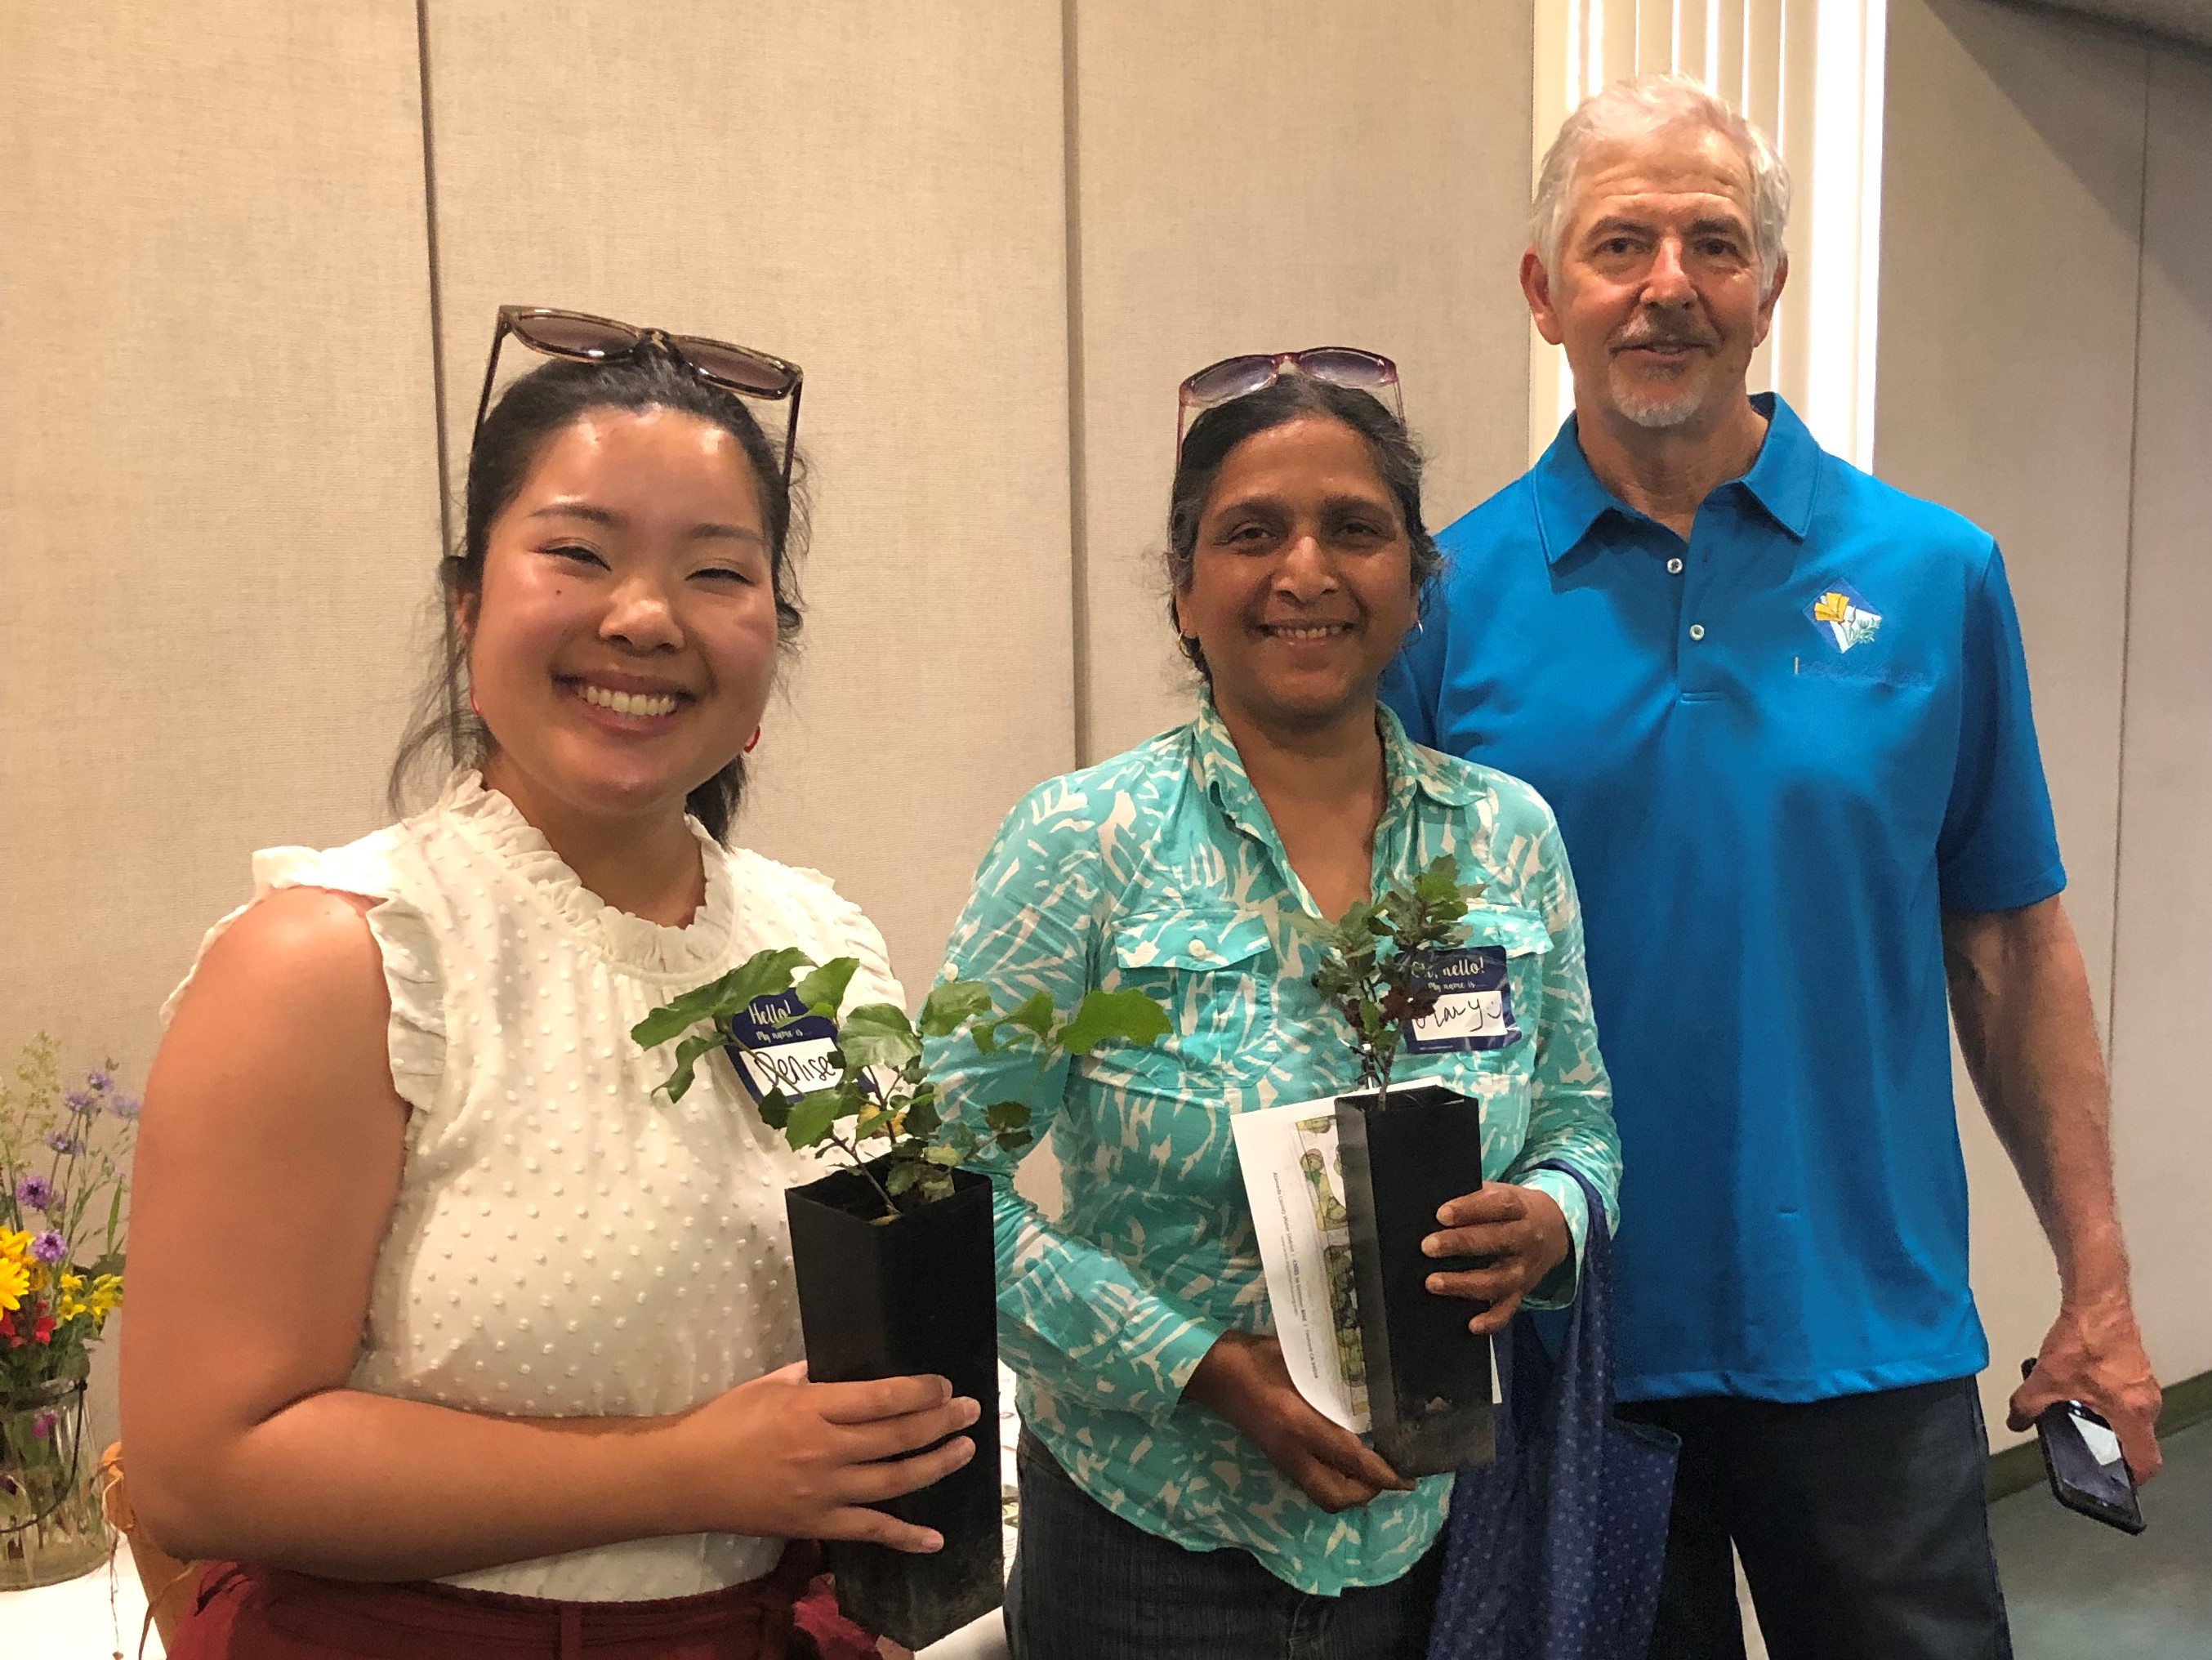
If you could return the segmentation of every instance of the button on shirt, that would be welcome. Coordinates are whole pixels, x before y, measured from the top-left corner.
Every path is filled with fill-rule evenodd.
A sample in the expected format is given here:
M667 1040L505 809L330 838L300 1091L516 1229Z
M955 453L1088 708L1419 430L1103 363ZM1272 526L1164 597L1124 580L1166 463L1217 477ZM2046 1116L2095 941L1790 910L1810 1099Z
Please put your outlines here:
M1398 1579L1432 1543L1446 1513L1448 1476L1332 1517L1312 1504L1243 1434L1181 1395L1196 1365L1224 1331L1271 1329L1263 1274L1230 1128L1235 1113L1356 1088L1358 1071L1345 1025L1307 982L1317 959L1288 918L1316 913L1216 712L1203 702L1197 719L1099 766L1043 784L1012 811L987 856L951 944L946 973L991 982L1001 1004L1042 991L1066 1012L1091 988L1142 988L1163 1003L1173 1032L1152 1049L1113 1045L1039 1079L1019 1056L981 1057L965 1037L933 1043L929 1060L955 1120L1008 1097L1027 1099L1036 1134L1051 1135L1066 1197L1052 1219L1016 1194L1004 1154L978 1160L994 1177L1002 1354L1018 1375L1021 1414L1084 1492L1133 1524L1194 1549L1241 1547L1291 1585L1323 1596ZM1576 892L1550 812L1528 787L1496 771L1414 747L1388 711L1378 711L1389 787L1373 854L1376 884L1408 879L1443 854L1484 891L1470 916L1470 941L1501 944L1525 1038L1503 1049L1403 1057L1393 1078L1437 1078L1482 1103L1486 1174L1548 1192L1565 1213L1578 1262L1587 1203L1571 1177L1532 1166L1555 1159L1584 1173L1611 1203L1620 1173L1605 1076L1589 1016Z
M1704 502L1688 542L1610 496L1583 459L1571 420L1532 471L1446 530L1443 587L1383 690L1415 739L1528 778L1553 806L1585 897L1589 978L1615 1091L1629 1184L1617 1254L1619 1392L1626 1399L1725 1393L1794 1402L1967 1375L1988 1360L1967 1279L1967 1196L1953 1102L1939 915L2023 907L2059 892L2064 879L2033 730L2021 642L2000 555L1989 536L1948 511L1905 496L1820 450L1786 403L1761 396L1771 425L1755 465Z

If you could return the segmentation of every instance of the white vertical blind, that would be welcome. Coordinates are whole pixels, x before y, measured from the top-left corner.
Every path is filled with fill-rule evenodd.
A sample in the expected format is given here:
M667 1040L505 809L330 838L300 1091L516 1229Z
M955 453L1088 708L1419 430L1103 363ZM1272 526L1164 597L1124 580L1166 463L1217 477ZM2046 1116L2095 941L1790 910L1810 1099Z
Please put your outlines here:
M1795 179L1796 198L1786 241L1792 267L1770 338L1751 364L1752 387L1779 390L1826 447L1863 467L1871 468L1886 0L1536 0L1534 156L1539 164L1563 119L1584 97L1608 82L1641 73L1669 70L1698 76L1771 137ZM1565 357L1531 330L1531 457L1548 445L1573 403Z

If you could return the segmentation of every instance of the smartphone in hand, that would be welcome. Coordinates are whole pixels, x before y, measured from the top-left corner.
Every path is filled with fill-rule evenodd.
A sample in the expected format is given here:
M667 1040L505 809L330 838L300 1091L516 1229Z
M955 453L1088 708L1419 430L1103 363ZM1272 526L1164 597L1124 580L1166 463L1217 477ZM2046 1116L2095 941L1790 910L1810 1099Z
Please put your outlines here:
M2077 1402L2063 1400L2047 1408L2036 1420L2035 1431L2052 1493L2062 1505L2134 1535L2145 1529L2134 1482L2115 1434L2102 1416ZM2023 1380L2033 1373L2034 1360L2022 1362Z

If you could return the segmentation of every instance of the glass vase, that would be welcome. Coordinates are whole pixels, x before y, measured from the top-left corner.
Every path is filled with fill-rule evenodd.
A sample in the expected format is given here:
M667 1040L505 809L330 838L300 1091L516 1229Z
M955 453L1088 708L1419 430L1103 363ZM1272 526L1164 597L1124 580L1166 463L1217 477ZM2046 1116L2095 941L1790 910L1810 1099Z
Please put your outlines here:
M100 1504L97 1450L86 1444L86 1371L81 1368L73 1374L0 1394L0 1592L41 1586L78 1577L104 1564L112 1551L109 1530Z

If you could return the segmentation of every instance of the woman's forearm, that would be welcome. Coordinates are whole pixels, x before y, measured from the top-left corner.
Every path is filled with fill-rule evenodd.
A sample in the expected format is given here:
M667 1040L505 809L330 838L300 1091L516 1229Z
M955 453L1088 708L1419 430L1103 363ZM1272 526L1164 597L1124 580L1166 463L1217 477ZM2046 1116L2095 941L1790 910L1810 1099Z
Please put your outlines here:
M680 1418L599 1418L559 1420L501 1418L348 1389L313 1393L240 1433L175 1450L131 1442L131 1501L151 1535L173 1554L189 1558L247 1560L345 1578L395 1580L434 1578L636 1538L703 1530L678 1450Z

